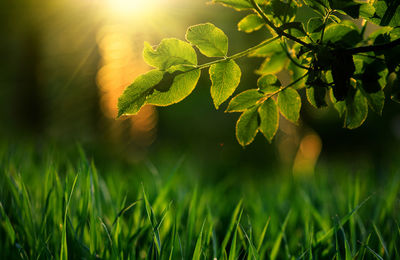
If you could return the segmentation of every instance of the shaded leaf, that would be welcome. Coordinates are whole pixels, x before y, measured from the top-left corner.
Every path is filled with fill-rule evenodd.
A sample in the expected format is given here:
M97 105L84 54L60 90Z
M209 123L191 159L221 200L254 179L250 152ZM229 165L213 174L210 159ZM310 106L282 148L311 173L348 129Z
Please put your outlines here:
M354 46L362 40L362 38L358 30L354 29L354 27L346 24L333 24L335 23L328 25L325 30L324 37L324 42L328 43L329 42L333 43L340 47L345 48Z
M247 109L253 106L264 96L263 93L262 93L255 89L251 89L243 92L234 97L229 103L228 107L225 112L242 112Z
M300 96L297 91L291 88L287 88L279 93L277 101L278 101L278 106L282 115L290 121L294 122L292 123L297 123L297 122L299 118L301 106L301 100Z
M345 127L349 129L353 129L358 127L361 126L367 117L368 111L368 107L367 100L362 94L359 90L357 90L353 98L349 97L346 100L345 126Z
M212 65L209 70L210 78L212 82L211 90L211 94L215 107L218 109L221 104L231 96L237 87L240 81L241 75L241 71L239 66L232 60L228 60L223 62Z
M308 88L307 88L306 92L307 98L311 105L317 108L319 108L327 106L327 104L325 100L326 92L326 88L322 87L313 86Z
M202 24L196 25L189 27L186 33L186 39L198 48L203 55L210 57L222 57L227 55L228 47L228 39L224 32L211 23L206 23Z
M260 130L268 141L271 142L276 133L278 129L279 121L279 114L277 106L274 100L275 99L269 98L261 105L258 111L260 118Z

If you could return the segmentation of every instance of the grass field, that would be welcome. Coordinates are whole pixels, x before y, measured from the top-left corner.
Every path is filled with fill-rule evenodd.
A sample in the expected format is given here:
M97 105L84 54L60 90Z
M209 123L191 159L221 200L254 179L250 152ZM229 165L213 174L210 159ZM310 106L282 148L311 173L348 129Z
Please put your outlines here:
M387 172L379 176L367 167L356 172L342 167L331 165L320 166L313 177L306 179L294 179L286 175L279 177L258 177L254 180L238 176L226 177L219 181L211 181L186 171L185 162L177 158L174 169L164 169L159 165L140 170L124 167L103 171L78 148L72 156L53 152L39 153L34 149L12 149L4 146L0 151L0 214L1 218L0 237L0 259L93 259L271 259L400 259L400 204L399 200L400 174L394 165L387 168Z

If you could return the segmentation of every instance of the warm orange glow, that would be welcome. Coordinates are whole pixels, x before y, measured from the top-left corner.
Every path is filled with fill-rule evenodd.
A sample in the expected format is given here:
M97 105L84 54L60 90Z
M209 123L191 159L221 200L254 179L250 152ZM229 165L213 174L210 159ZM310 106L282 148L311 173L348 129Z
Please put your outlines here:
M308 134L301 139L300 145L294 162L293 171L294 175L309 175L313 173L314 169L322 148L322 142L319 136L314 133L310 133L312 134Z
M131 26L123 23L117 23L103 26L99 31L97 37L97 41L101 57L100 66L97 75L97 83L99 88L101 100L100 99L101 108L104 114L111 119L115 119L117 115L117 106L119 97L127 86L139 75L149 70L149 68L144 62L141 55L142 51L144 38L139 31L133 30ZM131 135L135 143L144 146L151 144L155 138L157 122L157 114L155 108L151 106L146 106L135 116L130 118L131 124Z

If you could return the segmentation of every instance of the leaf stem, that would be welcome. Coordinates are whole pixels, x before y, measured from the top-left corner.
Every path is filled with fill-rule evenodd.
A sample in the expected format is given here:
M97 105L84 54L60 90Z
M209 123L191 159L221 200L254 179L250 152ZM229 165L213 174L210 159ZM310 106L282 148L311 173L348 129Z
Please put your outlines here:
M250 0L251 3L258 14L262 17L266 24L272 28L279 36L283 36L296 42L311 49L313 49L312 45L309 44L301 40L300 39L285 32L281 29L275 26L275 24L270 21L262 10L259 6L255 1L256 0Z
M254 51L266 45L271 43L281 37L278 36L270 39L268 39L250 48L243 51L227 57L199 65L196 66L195 69L201 69L206 68L214 64L215 64L231 59L236 59L245 56Z
M283 39L283 43L281 43L282 48L286 55L295 66L296 64L296 66L306 70L308 70L311 68L302 65L295 60L293 58L288 49L286 42Z

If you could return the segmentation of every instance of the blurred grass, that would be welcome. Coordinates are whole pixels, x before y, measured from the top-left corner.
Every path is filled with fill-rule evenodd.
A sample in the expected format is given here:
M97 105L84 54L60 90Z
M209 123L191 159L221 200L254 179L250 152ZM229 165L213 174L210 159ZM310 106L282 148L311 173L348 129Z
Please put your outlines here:
M182 166L188 162L177 158L174 169L163 169L161 165L151 165L146 169L124 167L104 170L95 168L96 163L89 159L81 148L77 148L71 156L56 148L44 148L39 151L29 146L0 146L0 212L1 216L0 239L0 259L7 259L83 259L101 258L108 259L340 259L399 259L400 230L398 223L400 219L399 203L400 177L395 165L388 165L386 172L379 177L372 169L365 168L355 172L333 163L319 167L315 175L307 179L295 179L288 175L246 178L246 172L216 181L186 171L191 168Z

